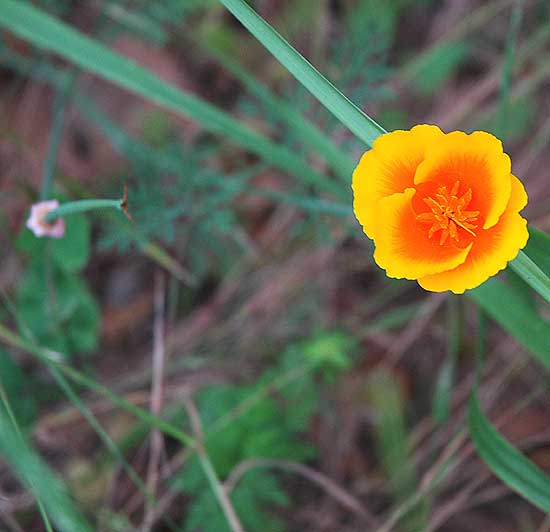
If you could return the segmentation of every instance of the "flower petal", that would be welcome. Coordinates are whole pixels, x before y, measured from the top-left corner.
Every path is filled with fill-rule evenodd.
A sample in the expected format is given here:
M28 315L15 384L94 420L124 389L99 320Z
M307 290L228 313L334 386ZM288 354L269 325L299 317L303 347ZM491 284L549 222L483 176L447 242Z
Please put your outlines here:
M405 192L393 194L380 200L379 204L381 216L376 220L375 233L375 247L374 259L381 268L385 269L388 277L414 279L454 268L465 261L472 245L462 248L457 247L449 239L445 245L440 245L439 235L429 238L427 225L417 220L411 202L416 190L408 187Z
M477 131L469 135L459 131L448 133L442 140L428 148L425 159L419 166L414 179L415 184L432 182L442 186L452 187L456 180L460 182L462 188L472 190L472 200L467 210L480 211L480 219L483 224L483 229L488 229L496 224L500 216L504 211L509 200L511 187L510 178L511 162L507 154L503 153L502 143L494 136L485 132Z
M515 175L511 174L512 181L511 186L511 193L509 201L506 209L515 212L519 212L527 205L528 201L528 197L524 187L522 183Z
M527 222L518 212L527 204L527 196L523 186L517 178L512 175L511 195L505 211L500 218L497 224L489 229L480 231L475 240L466 261L454 269L420 278L418 282L424 289L437 292L449 290L458 294L477 286L506 267L509 261L513 260L521 249L526 245L528 239Z
M380 199L398 192L403 192L406 188L414 186L414 176L418 166L423 160L427 147L441 139L445 136L437 126L429 125L417 125L409 131L398 130L382 135L376 139L371 150L365 152L353 174L352 185L354 193L354 211L365 232L369 238L374 238L374 229L377 209L377 205Z
M65 231L65 222L63 218L58 218L51 223L46 222L45 219L48 214L59 207L59 202L56 200L49 200L34 204L31 208L31 212L26 224L29 229L38 237L48 236L55 238L63 238Z

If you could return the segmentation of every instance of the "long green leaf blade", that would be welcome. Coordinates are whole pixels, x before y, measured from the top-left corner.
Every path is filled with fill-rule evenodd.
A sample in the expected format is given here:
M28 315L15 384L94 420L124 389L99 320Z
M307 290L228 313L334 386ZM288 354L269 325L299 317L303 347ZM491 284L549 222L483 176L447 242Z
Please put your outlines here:
M149 71L70 27L31 5L13 0L2 0L0 7L0 25L41 48L58 54L78 66L141 96L167 109L191 118L199 123L206 129L229 139L263 158L264 160L312 185L318 186L337 195L341 195L341 186L335 182L316 172L300 157L287 148L280 146L245 126L214 106L161 80Z
M525 252L520 251L517 257L510 263L510 267L519 275L537 292L548 302L550 302L550 278Z
M379 135L385 133L385 129L363 112L343 94L296 50L243 0L219 0L273 55L281 64L335 116L356 136L370 146Z
M473 299L476 303L544 364L546 367L550 367L550 325L530 306L526 303L524 299L499 280L492 278L477 288L467 292L468 296Z
M74 503L57 477L53 474L49 468L14 428L9 418L4 410L0 408L0 454L7 462L20 479L26 484L36 497L44 506L48 514L56 525L61 531L68 532L80 531L85 532L92 532L92 528L86 521Z
M524 250L524 253L529 256L546 275L550 277L550 235L532 227L529 230L529 239L527 245Z
M468 420L470 433L475 447L481 457L498 478L517 493L545 512L550 512L550 476L546 475L543 471L501 436L482 411L475 392L470 399Z

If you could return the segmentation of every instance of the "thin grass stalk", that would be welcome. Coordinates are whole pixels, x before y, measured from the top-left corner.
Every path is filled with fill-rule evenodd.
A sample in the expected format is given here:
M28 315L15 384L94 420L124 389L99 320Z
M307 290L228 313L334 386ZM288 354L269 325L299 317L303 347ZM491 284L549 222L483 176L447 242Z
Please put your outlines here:
M193 447L197 444L194 438L170 423L153 415L148 411L136 406L125 399L115 394L111 390L64 363L64 358L60 353L40 347L22 338L0 323L0 340L9 345L23 350L33 355L49 367L55 367L75 382L106 398L119 407L131 413L148 426L155 427L187 446Z
M57 158L63 132L67 108L70 102L71 95L77 75L76 71L67 76L63 84L57 88L52 115L52 125L50 133L50 137L43 172L42 179L41 200L45 201L50 198L51 194Z
M511 16L509 29L506 42L505 57L502 73L500 86L499 105L499 110L497 118L497 125L496 129L498 137L504 139L507 132L507 125L509 109L509 95L515 56L515 49L525 5L525 0L517 0Z
M384 128L362 111L353 103L299 53L278 33L266 22L243 0L219 0L264 46L306 89L357 137L370 146L379 135L386 132Z
M0 376L0 399L17 434L19 438L23 439L23 435L12 408L7 395ZM54 532L50 521L41 499L35 495L35 497L39 511L47 532Z

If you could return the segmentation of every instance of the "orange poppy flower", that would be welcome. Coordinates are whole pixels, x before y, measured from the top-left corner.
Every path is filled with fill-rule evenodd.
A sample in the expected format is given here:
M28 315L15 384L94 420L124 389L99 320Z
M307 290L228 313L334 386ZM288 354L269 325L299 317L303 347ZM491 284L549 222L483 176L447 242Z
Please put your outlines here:
M417 280L424 289L437 292L449 290L457 294L476 287L505 267L528 242L527 221L518 214L527 205L527 196L522 184L511 172L511 162L498 139L489 133L477 131L469 135L459 131L444 134L437 126L419 124L408 131L397 130L380 136L362 157L353 174L354 211L366 234L375 244L374 260L391 277Z

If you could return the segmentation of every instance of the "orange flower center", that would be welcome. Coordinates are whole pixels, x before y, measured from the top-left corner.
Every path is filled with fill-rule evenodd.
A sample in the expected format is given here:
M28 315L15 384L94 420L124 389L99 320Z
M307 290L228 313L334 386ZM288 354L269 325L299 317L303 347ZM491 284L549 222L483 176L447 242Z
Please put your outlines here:
M438 188L435 197L427 196L423 200L431 210L416 216L416 219L422 222L430 223L431 225L428 231L428 237L431 238L436 232L441 231L440 240L440 245L443 245L449 237L457 242L459 241L459 229L463 230L475 237L477 235L472 231L478 226L471 223L476 221L479 215L479 211L467 211L463 210L469 205L472 199L472 192L470 188L460 197L457 195L461 184L457 180L449 193L446 185Z

